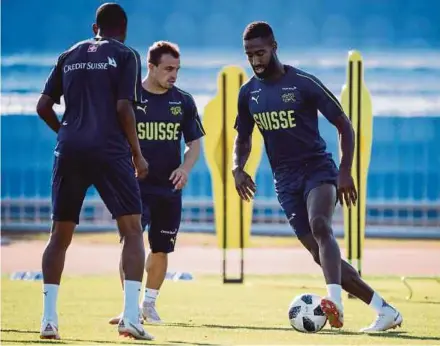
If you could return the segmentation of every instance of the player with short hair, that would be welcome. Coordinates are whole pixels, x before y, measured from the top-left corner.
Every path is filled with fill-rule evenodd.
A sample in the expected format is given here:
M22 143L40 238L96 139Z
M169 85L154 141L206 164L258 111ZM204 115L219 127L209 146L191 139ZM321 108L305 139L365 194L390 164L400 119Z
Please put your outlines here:
M112 216L116 219L120 235L124 240L122 259L124 275L124 313L118 328L119 334L145 340L153 340L152 336L145 331L138 321L138 300L142 283L145 252L141 227L141 215L142 209L139 186L136 177L143 179L148 171L148 165L142 154L137 137L133 103L138 101L141 75L139 53L123 44L127 30L127 16L122 7L114 3L105 3L96 10L96 21L93 25L94 38L79 42L62 54L50 74L37 105L37 113L57 135L52 181L52 217L53 223L50 238L43 255L42 264L44 283L44 309L40 337L44 339L59 339L57 307L57 297L67 249L70 244L88 188L94 185ZM65 112L60 122L53 109L54 102L59 104L64 94Z
M279 202L299 240L312 255L316 263L321 265L327 286L328 296L322 299L322 308L332 326L338 328L343 327L343 308L341 294L341 287L371 306L378 314L377 319L368 327L361 330L365 332L383 331L400 326L403 320L401 314L363 281L355 269L346 262L342 260L339 247L333 234L331 223L335 207L338 200L349 207L357 202L357 194L351 174L354 148L354 132L350 122L336 98L316 77L289 65L283 65L277 58L277 46L272 29L267 22L252 22L246 28L243 35L245 51L254 73L253 77L241 87L239 94L238 111L235 127L238 132L234 146L234 164L233 173L238 194L245 200L252 198L256 190L255 184L250 176L243 170L251 150L251 137L255 123L264 138L265 147L273 173L276 192ZM318 109L337 129L340 136L342 156L339 170L326 148L326 144L319 134L318 123Z
M148 51L148 74L142 83L141 97L136 104L136 111L137 133L143 154L149 162L149 176L140 183L143 206L142 225L144 229L148 225L148 235L150 250L146 264L147 279L145 293L141 309L143 318L149 323L158 323L162 322L156 310L156 299L164 281L168 265L168 254L174 251L178 231L180 226L182 206L182 190L187 182L189 173L198 159L200 151L200 140L205 135L193 97L188 93L174 86L180 67L180 53L177 44L164 41L154 42ZM183 162L181 162L181 145L182 135L185 142L186 148ZM109 324L117 324L121 315L110 319ZM124 275L121 270L121 282Z

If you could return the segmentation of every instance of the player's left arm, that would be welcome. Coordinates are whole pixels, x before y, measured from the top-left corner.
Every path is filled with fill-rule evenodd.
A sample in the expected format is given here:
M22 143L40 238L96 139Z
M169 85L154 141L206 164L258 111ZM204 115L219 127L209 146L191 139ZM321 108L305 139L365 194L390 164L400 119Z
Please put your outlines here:
M312 93L318 109L330 123L332 123L338 130L341 148L341 160L339 170L338 193L338 198L341 204L345 201L348 207L356 203L357 194L353 179L351 175L351 170L353 161L355 145L354 132L351 122L345 114L341 105L335 96L316 78L311 78L312 86Z
M118 66L120 70L119 78L117 86L117 113L119 122L122 130L129 144L131 151L137 177L141 179L145 178L148 173L148 164L141 151L136 129L136 120L133 105L137 101L140 94L141 82L140 83L141 67L139 54L135 50L129 49L122 58Z
M59 58L56 64L53 68L46 82L43 90L37 103L36 111L40 118L57 134L61 125L60 121L55 112L53 108L55 103L60 104L60 99L63 94L62 79L62 63L64 55L63 53Z
M189 174L192 169L199 158L201 145L201 138L206 134L200 120L195 102L191 97L184 112L184 117L182 127L182 131L185 142L185 148L184 159L181 165L175 170L171 174L170 178L177 189L182 189L187 183Z

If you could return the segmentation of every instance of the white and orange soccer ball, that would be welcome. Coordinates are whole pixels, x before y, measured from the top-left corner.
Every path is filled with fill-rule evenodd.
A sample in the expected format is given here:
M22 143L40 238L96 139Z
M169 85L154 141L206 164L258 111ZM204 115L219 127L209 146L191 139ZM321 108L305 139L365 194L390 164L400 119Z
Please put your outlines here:
M288 316L291 325L296 331L307 333L315 333L320 331L327 324L327 317L323 312L320 305L321 301L321 297L312 293L307 293L296 296L289 305Z

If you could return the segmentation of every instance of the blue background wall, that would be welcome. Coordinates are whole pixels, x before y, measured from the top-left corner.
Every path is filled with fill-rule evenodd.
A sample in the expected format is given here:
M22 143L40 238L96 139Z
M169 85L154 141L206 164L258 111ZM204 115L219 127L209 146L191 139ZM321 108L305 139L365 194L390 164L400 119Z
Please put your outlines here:
M389 200L440 201L440 176L439 172L440 160L440 118L403 118L377 117L374 121L374 139L369 177L368 199ZM1 158L2 172L2 197L38 196L43 197L50 197L50 182L55 134L36 116L10 116L2 118L1 143L3 149ZM185 193L188 197L211 197L210 176L203 156L195 167ZM275 198L270 168L265 154L257 176L258 198ZM321 118L320 125L322 135L327 141L329 150L337 157L337 140L336 131L325 119ZM93 195L95 190L90 190L88 194Z
M320 48L324 47L339 48L349 48L354 45L362 49L373 48L429 48L440 47L440 27L439 23L440 2L433 0L283 0L178 0L156 1L125 0L120 2L129 14L129 44L144 46L146 42L162 39L174 40L186 47L194 47L237 48L241 47L241 35L246 24L251 21L262 19L269 21L273 26L281 44L294 47ZM2 46L3 54L27 51L39 52L44 51L62 50L79 39L90 35L96 7L104 1L84 0L74 0L62 1L57 0L27 1L8 0L2 2Z
M154 41L164 39L177 42L182 49L182 68L177 85L193 94L202 114L203 103L215 94L217 73L224 64L239 63L250 72L243 53L241 36L245 26L252 20L266 20L273 26L279 45L279 52L283 62L289 62L316 75L337 95L345 79L346 54L349 49L359 49L366 60L365 78L371 92L375 111L373 145L368 188L368 201L381 204L385 212L388 206L409 202L413 204L404 213L412 212L414 204L422 209L425 202L435 207L426 213L436 226L440 224L440 86L440 1L430 0L176 0L162 1L120 0L129 17L129 34L127 43L138 49L144 58L148 46ZM2 48L1 187L1 196L19 198L50 197L51 158L56 136L34 115L35 102L57 54L76 42L92 35L91 28L97 7L105 1L85 0L8 0L2 1L1 22ZM211 197L210 177L203 156L194 168L185 196L207 200ZM264 154L257 178L258 199L275 199L268 160ZM320 119L321 132L331 152L337 153L335 129L324 119Z

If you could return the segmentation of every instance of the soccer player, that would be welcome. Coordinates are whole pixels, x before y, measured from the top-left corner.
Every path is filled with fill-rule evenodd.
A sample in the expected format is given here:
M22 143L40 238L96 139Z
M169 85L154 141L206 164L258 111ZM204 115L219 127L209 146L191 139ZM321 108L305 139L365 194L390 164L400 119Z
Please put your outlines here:
M127 30L127 15L119 4L105 3L96 10L96 22L93 26L95 37L78 43L62 54L48 78L37 106L37 113L57 135L52 180L52 194L53 222L50 238L43 255L42 266L44 281L44 309L40 337L44 339L59 339L57 307L57 297L67 249L79 219L80 211L88 188L93 184L118 225L120 235L124 240L122 259L124 275L124 313L118 328L119 334L145 340L152 340L152 336L144 330L138 319L138 302L143 276L145 253L141 227L141 213L142 209L139 186L136 177L144 179L148 170L147 162L142 155L136 133L133 103L138 101L141 74L139 54L124 44ZM65 102L65 112L60 122L53 109L54 102L59 104L63 94Z
M356 203L357 195L351 174L354 146L354 133L350 122L336 98L316 77L294 67L282 64L277 57L277 46L272 29L266 22L253 22L248 25L243 33L244 49L255 75L239 89L238 112L235 127L238 133L234 146L234 163L233 174L238 194L245 200L252 198L257 188L252 179L244 170L247 159L251 150L251 137L255 123L263 136L266 150L273 173L277 196L290 224L300 241L322 268L327 286L328 296L322 299L321 308L327 316L332 327L341 328L343 324L343 308L341 296L341 287L371 306L377 313L377 319L363 332L382 331L400 326L403 320L401 314L363 281L353 267L341 259L340 250L332 231L331 221L337 201L350 207ZM342 155L339 170L326 148L326 144L319 134L318 123L318 109L337 129L340 136Z
M177 45L166 41L161 41L153 44L148 51L148 74L142 83L141 97L136 104L136 111L137 133L143 154L149 163L149 173L147 178L140 182L140 186L143 206L142 227L148 226L148 235L150 250L145 266L147 277L145 293L141 308L142 312L140 319L144 318L147 322L158 323L162 322L156 310L156 299L165 278L168 264L168 254L174 251L178 231L180 226L182 206L182 190L186 185L190 171L198 159L200 151L200 140L205 135L193 97L186 92L174 86L180 67L180 53ZM181 162L181 155L182 135L186 146L183 162ZM122 315L110 319L109 324L117 324ZM121 282L124 276L121 270Z

